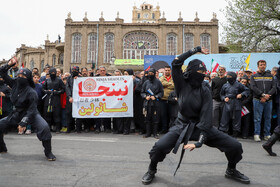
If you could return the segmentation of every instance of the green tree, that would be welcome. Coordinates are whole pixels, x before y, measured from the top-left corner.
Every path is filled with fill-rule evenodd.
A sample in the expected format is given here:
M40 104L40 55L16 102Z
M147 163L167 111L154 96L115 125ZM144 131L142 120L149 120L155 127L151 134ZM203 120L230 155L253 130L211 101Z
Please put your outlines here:
M225 15L227 19L227 22L224 26L226 37L226 41L230 43L237 43L241 42L242 48L246 51L257 51L276 52L280 52L280 0L227 0L228 4L225 10Z

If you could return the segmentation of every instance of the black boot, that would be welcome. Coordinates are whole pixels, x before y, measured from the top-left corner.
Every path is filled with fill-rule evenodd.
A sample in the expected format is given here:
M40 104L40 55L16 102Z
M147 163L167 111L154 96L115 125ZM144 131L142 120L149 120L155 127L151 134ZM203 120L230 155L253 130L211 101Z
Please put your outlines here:
M265 142L262 146L269 154L271 156L277 156L277 154L272 151L272 147L279 138L279 135L275 133L273 133L273 135L266 141L268 142Z
M56 159L56 158L53 154L51 150L52 149L51 146L51 140L44 140L46 141L42 141L43 147L45 148L44 153L45 151L45 155L49 161L55 161Z
M159 139L158 130L158 124L154 124L153 127L153 132L154 138Z
M3 138L3 134L4 133L0 132L0 153L7 153L7 149Z
M158 170L154 170L148 169L148 170L144 175L142 178L142 183L145 185L147 185L151 183L155 176L155 174L157 171Z
M225 175L225 177L232 179L233 179L240 182L245 184L249 184L250 183L250 179L246 176L238 171L239 170L228 168L227 169Z
M61 129L60 125L61 127L60 123L55 123L55 126L56 134L59 134Z
M151 124L150 123L146 123L146 133L143 137L143 138L147 138L151 136Z

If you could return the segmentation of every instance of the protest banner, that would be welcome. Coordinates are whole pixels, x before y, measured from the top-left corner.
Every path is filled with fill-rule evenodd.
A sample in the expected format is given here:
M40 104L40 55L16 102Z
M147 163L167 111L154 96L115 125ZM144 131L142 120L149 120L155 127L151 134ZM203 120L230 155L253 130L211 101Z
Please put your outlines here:
M72 116L75 118L100 118L123 117L133 117L133 80L132 76L108 76L104 77L80 77L74 80L73 91L73 95Z

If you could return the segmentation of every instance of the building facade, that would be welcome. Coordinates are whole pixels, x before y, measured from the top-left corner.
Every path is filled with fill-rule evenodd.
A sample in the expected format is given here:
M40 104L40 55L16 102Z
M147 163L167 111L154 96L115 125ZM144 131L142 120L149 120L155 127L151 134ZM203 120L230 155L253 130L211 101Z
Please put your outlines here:
M89 68L103 66L110 68L112 66L114 59L143 59L145 55L175 55L180 54L198 45L206 47L213 53L219 53L218 38L218 21L215 13L209 22L200 22L197 13L194 21L184 21L179 12L179 18L175 21L167 21L164 12L161 14L159 5L154 8L152 4L143 4L138 8L134 6L132 12L132 23L125 23L123 19L119 18L118 12L115 21L105 21L102 13L98 21L89 21L86 13L83 21L73 21L71 17L71 13L69 13L65 22L65 35L64 42L57 41L52 43L47 39L45 42L45 48L35 49L28 48L24 45L17 49L17 53L28 68L37 67L41 71L46 64L64 69L64 71L69 71L70 67L76 65ZM118 69L122 69L131 68L135 70L143 70L143 66L117 66Z

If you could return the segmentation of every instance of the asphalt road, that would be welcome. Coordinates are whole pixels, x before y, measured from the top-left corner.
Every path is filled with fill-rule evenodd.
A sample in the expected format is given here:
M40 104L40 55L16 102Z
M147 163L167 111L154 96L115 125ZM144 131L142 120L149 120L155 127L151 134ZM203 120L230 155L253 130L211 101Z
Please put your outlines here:
M29 135L18 135L14 133L10 133L4 137L7 145L8 150L8 154L0 154L0 187L12 187L17 186L21 187L61 186L111 186L115 187L122 186L129 186L133 187L142 186L141 178L146 171L149 163L149 157L148 153L157 139L151 138L144 139L140 135L116 135L103 133L99 134L90 133L74 134L53 134L53 153L57 156L57 161L53 162L47 161L43 153L43 148L35 134ZM175 155L172 153L168 155L164 161L158 165L158 170L155 180L150 186L158 186L162 187L167 186L173 187L180 186L224 186L228 187L245 186L249 186L225 178L224 174L227 164L224 154L218 150L205 146L192 152L186 152L185 156L180 168L175 177L173 177L173 173L177 165L180 155L180 151ZM280 157L269 157L266 152L262 149L261 145L264 141L260 143L255 142L252 140L240 140L243 146L243 160L238 164L237 169L248 176L252 180L250 186L280 186ZM277 142L273 148L280 156L280 142Z

